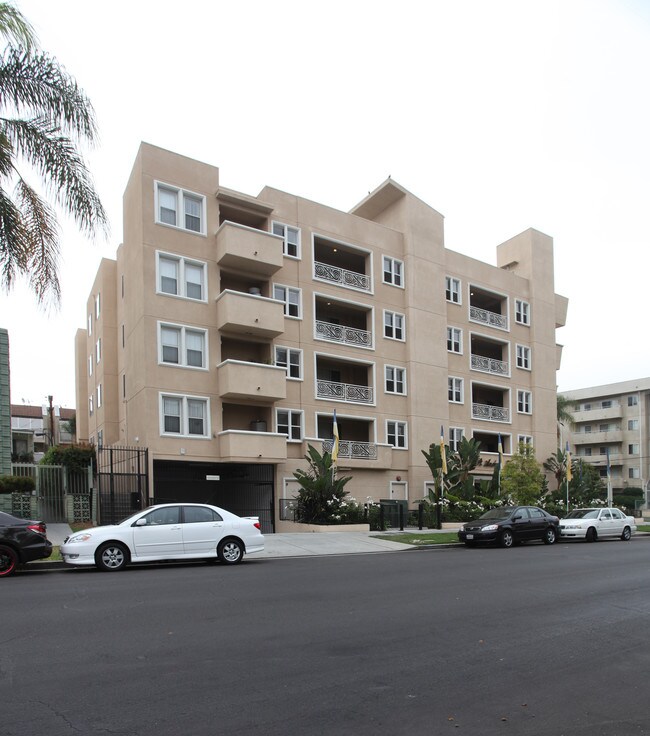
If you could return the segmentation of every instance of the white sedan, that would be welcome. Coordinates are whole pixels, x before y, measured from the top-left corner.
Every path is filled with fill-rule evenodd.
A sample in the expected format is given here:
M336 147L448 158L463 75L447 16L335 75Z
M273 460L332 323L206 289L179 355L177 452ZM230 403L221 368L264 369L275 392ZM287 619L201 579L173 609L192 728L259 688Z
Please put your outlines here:
M580 538L593 543L600 538L612 537L627 541L636 530L636 525L634 517L626 515L617 508L585 508L583 509L575 509L564 518L560 520L560 530L562 538Z
M166 560L217 559L226 564L239 564L245 555L264 551L264 540L257 517L239 517L221 508L204 504L166 504L153 506L138 512L115 525L97 527L74 533L66 539L60 549L64 562L74 565L93 566L105 571L117 571L132 563Z

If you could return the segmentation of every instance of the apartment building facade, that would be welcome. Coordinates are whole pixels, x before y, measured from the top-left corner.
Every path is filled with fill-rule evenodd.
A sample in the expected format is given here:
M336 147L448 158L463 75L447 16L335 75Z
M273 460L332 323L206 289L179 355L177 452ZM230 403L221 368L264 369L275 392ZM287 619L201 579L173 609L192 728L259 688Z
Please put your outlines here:
M347 487L356 499L421 500L432 480L421 451L439 439L441 424L452 449L464 435L482 441L482 473L492 474L500 434L507 457L521 441L533 443L542 460L556 450L556 373L561 355L554 331L565 323L567 300L554 292L553 245L550 237L531 229L498 246L496 267L444 248L443 216L389 178L347 213L266 186L256 198L221 186L218 168L142 143L124 195L124 235L115 260L103 259L87 302L86 327L76 335L77 435L100 444L148 447L153 501L207 500L240 513L260 513L267 531L280 528L283 502L296 494L295 469L302 468L309 443L321 450L331 448L335 408L340 438L339 472L354 477Z
M575 404L571 412L574 421L572 426L562 428L574 456L597 467L603 479L607 479L607 466L609 458L610 475L613 491L623 491L629 488L641 488L647 492L650 479L649 449L650 433L649 415L650 395L650 378L633 380L569 391L562 394Z

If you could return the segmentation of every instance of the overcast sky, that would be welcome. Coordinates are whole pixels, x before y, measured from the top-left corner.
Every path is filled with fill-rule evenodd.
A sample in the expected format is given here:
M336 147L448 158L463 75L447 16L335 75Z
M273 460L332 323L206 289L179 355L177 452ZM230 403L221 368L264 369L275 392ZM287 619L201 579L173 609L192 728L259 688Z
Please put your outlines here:
M149 1L21 0L17 5L36 28L42 47L55 56L77 80L94 103L102 140L87 157L111 221L111 238L93 243L83 239L64 219L61 270L63 301L59 312L43 312L23 284L0 296L0 325L10 332L12 402L42 403L48 393L62 406L74 407L74 334L85 325L85 303L101 257L114 257L122 235L122 196L140 141L145 141L220 167L222 185L254 195L266 184L347 211L389 175L444 215L446 247L493 264L498 244L531 226L554 237L556 291L570 298L567 325L556 333L565 348L557 385L566 390L648 376L647 306L650 166L650 4L644 0L436 0L293 2Z

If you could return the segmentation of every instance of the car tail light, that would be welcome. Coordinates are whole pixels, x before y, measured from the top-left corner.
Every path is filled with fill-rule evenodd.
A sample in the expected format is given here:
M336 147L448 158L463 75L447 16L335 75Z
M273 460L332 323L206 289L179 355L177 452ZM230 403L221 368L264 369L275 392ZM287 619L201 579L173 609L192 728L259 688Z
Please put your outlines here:
M40 523L28 524L27 529L46 536L46 525L42 522Z
M256 529L261 530L261 525L259 521L254 523L255 528L258 528Z

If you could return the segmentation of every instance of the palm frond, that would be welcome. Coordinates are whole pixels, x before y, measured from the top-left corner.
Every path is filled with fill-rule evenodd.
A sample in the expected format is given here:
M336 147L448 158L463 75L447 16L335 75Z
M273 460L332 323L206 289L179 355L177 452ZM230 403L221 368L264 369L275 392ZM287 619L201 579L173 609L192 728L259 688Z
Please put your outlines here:
M3 108L10 102L19 114L26 117L45 117L55 123L66 133L84 138L91 143L95 141L97 131L94 112L91 102L72 77L68 75L55 59L44 53L33 55L21 49L9 48L0 58L0 100Z
M2 2L0 5L0 34L9 41L23 47L28 50L35 46L37 42L35 31L31 25L24 17L20 11L12 4L7 2Z
M108 219L94 187L90 173L82 157L71 140L61 134L57 127L45 118L37 118L30 120L5 119L0 119L0 130L12 144L15 156L23 158L35 168L41 176L48 192L75 219L81 230L92 236L98 231L107 231Z
M1 282L7 291L10 289L17 274L22 274L26 272L29 259L28 246L28 240L23 221L22 213L13 200L4 189L0 189L0 258Z

